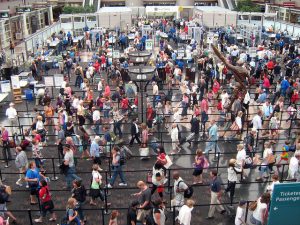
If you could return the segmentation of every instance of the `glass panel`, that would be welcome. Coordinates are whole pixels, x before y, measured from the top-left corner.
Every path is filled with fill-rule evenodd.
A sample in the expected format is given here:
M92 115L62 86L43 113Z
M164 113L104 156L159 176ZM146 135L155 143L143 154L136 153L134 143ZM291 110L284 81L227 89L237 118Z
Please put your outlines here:
M71 18L61 18L61 23L71 23L72 22Z
M84 22L84 17L74 17L74 22Z
M92 22L96 21L96 16L88 16L86 17L87 21L88 22Z

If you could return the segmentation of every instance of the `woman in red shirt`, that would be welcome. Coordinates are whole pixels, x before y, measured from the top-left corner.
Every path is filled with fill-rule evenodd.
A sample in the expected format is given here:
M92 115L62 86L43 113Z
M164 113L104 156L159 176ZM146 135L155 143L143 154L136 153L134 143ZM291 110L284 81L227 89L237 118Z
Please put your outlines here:
M263 84L263 88L266 89L266 93L268 94L269 93L269 89L271 85L270 82L270 81L267 75L264 75Z
M41 217L37 219L33 220L37 223L43 223L43 219L45 218L48 211L51 213L51 219L50 217L49 221L56 221L56 216L54 212L53 213L54 206L48 186L46 181L45 180L41 180L40 183L39 197L41 204Z

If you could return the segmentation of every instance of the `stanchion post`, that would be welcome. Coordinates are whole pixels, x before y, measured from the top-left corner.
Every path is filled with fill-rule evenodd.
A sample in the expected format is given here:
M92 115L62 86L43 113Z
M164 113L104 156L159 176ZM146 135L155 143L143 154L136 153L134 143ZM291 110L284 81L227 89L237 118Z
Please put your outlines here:
M215 141L216 145L215 143L214 150L214 156L212 161L214 161L214 162L218 161L217 149L217 145L218 143L219 142ZM208 154L209 154L209 153L208 152Z
M31 211L31 209L28 209L28 214L30 225L33 225L33 221Z
M51 161L52 160L53 173L53 177L50 179L53 181L57 181L58 179L57 175L56 177L56 172L55 167L54 160L52 157Z
M260 130L261 129L257 130L256 137L256 141L255 146L257 150L258 143L258 139Z
M249 205L249 201L247 201L246 206L245 220L246 221L247 221L248 215Z
M104 210L105 209L101 209L102 221L102 225L105 225L105 220L104 215L105 217Z
M219 170L219 163L220 157L220 153L218 151L217 156L217 166L216 170L217 168L217 174Z
M281 183L284 179L283 178L284 172L284 168L286 164L282 164L281 176L280 181Z
M176 210L174 205L173 207L173 214L172 212L173 225L177 224L176 223Z
M2 170L0 168L0 178L3 183L6 179L2 176Z

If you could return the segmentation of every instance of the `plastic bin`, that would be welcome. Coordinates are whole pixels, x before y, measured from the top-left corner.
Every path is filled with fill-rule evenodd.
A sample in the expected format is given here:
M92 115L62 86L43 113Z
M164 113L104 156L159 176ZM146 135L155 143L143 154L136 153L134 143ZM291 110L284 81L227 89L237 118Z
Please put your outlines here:
M33 101L33 91L31 89L27 89L24 91L26 98L26 100L31 101Z

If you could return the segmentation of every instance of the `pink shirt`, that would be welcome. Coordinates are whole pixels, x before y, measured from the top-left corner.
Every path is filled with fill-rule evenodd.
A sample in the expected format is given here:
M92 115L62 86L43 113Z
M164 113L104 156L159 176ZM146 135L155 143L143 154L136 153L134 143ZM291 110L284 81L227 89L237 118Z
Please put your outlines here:
M201 111L205 111L207 113L208 112L208 108L209 108L207 100L203 99L201 102L200 106L201 110Z
M9 139L9 135L7 130L4 130L2 134L2 140L4 141L8 141Z

